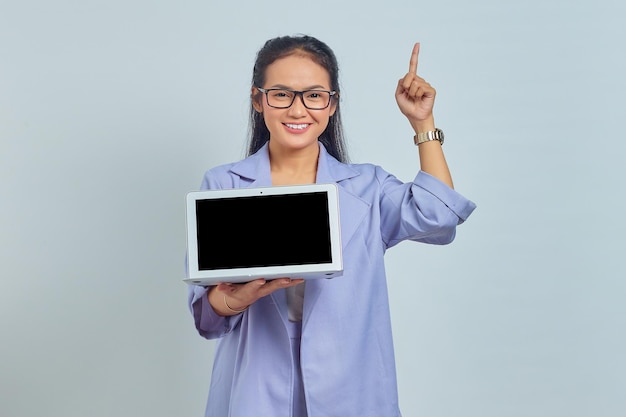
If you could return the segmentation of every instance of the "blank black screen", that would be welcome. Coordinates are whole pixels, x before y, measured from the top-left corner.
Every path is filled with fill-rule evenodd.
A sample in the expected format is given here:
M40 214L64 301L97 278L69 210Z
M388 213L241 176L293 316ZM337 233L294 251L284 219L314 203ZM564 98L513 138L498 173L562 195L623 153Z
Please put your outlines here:
M198 270L208 270L268 266L278 266L304 264L327 263L332 262L328 213L328 205L326 192L310 193L198 200L196 204L198 256Z

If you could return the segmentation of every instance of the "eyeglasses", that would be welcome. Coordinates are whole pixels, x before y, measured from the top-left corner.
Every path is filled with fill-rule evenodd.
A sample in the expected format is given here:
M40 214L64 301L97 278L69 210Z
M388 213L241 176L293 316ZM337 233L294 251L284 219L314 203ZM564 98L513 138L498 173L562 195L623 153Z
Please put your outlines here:
M299 91L288 89L271 88L267 89L256 87L260 92L265 93L267 104L271 107L281 109L289 108L294 103L296 96L300 96L305 107L311 110L321 110L327 108L330 104L331 97L335 96L337 93L336 91L318 90L309 90Z

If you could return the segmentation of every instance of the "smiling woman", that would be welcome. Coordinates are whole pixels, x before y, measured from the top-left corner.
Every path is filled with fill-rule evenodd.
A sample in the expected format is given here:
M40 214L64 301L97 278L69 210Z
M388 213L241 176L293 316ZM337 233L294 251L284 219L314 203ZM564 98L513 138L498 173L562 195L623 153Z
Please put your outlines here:
M334 54L327 45L310 36L271 38L258 53L251 88L251 134L248 157L242 161L213 168L205 174L202 189L216 189L315 183L333 183L338 185L343 259L343 276L332 280L314 279L305 281L295 276L271 280L261 279L242 284L226 283L211 287L189 286L189 302L198 332L204 337L218 341L206 413L207 417L291 416L400 417L388 297L383 257L387 249L404 240L446 245L454 239L456 228L474 211L475 205L454 190L441 145L443 138L441 131L435 128L432 110L436 91L417 74L418 43L413 49L407 74L397 82L396 99L399 107L415 131L421 167L413 182L404 183L379 167L369 164L347 164L340 117L338 67ZM298 243L305 249L308 237L304 234Z
M269 142L270 156L274 158L272 173L274 185L293 183L311 183L315 181L315 168L319 152L318 139L326 129L337 108L336 91L331 91L329 74L324 67L317 63L307 54L300 52L277 59L265 69L265 88L257 87L252 88L254 110L263 115L264 122L269 132ZM263 100L261 94L255 94L255 90L264 94L267 100ZM302 100L295 100L298 96Z
M313 70L320 79L320 83L315 83L310 79L305 79L304 83L310 83L301 89L318 89L332 91L331 100L334 107L333 117L329 119L327 128L318 139L326 148L331 155L340 161L347 162L347 157L341 124L339 76L339 67L333 51L325 44L314 38L306 36L302 37L283 37L275 38L267 42L259 52L253 69L251 99L250 116L251 135L248 148L248 154L252 155L262 147L270 139L270 133L264 119L265 115L262 110L262 92L258 89L264 87L268 88L291 89L295 87L282 84L272 85L268 79L268 68L284 58L292 57L305 58L319 67L305 65L304 69ZM278 83L286 83L288 79L284 79Z

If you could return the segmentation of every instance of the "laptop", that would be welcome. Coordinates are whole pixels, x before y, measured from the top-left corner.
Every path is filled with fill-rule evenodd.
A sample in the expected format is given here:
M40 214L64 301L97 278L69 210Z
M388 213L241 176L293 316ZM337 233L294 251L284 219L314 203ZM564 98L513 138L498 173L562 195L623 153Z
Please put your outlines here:
M271 279L284 277L309 279L332 278L342 275L343 266L340 234L338 192L336 184L312 184L305 185L197 191L188 193L186 200L187 218L188 274L184 281L189 284L207 286L225 282L234 283L246 282L260 278Z

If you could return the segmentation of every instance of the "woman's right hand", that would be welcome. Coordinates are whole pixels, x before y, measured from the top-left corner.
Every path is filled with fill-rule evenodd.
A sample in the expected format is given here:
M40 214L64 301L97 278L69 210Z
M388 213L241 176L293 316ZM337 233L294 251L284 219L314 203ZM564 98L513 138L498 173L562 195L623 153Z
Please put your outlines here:
M418 57L420 48L420 44L416 43L413 48L410 60L409 70L407 74L399 80L395 94L397 103L401 111L408 119L416 134L421 131L434 130L433 108L434 106L436 91L429 83L417 74L418 68Z
M212 307L216 313L222 316L229 316L237 314L244 311L252 304L259 299L268 295L279 289L291 287L303 283L304 279L279 278L271 280L259 279L241 284L227 283L223 283L213 287L208 293L208 299Z

